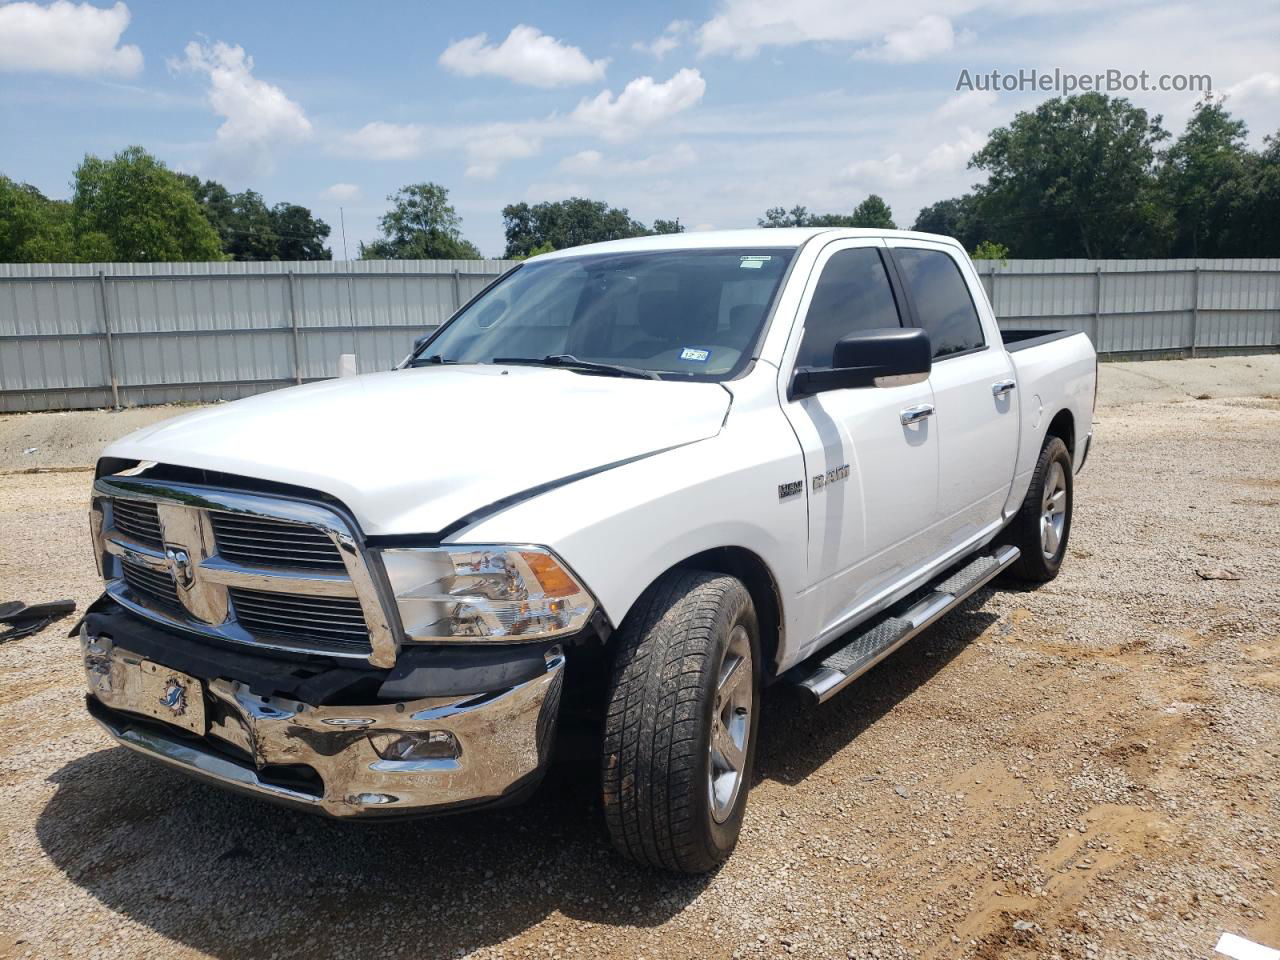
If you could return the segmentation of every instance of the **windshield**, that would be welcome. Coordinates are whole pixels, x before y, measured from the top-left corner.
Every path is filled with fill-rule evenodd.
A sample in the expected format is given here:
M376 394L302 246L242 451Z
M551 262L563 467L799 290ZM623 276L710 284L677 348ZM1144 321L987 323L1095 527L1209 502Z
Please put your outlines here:
M725 379L735 374L748 360L794 250L789 248L676 250L575 257L527 264L494 285L445 326L417 352L415 360L450 363L492 363L497 358L562 358L698 379Z

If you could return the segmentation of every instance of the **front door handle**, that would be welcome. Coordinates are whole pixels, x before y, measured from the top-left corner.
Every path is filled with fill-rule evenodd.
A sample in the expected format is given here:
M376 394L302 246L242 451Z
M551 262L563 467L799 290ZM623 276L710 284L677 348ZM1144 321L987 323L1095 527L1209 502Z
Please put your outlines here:
M934 405L925 403L916 405L903 409L900 413L900 420L903 425L911 425L926 420L934 414L935 410Z
M1016 381L1012 379L1004 379L996 382L992 384L992 392L993 396L998 397L1005 395L1013 391L1016 387Z

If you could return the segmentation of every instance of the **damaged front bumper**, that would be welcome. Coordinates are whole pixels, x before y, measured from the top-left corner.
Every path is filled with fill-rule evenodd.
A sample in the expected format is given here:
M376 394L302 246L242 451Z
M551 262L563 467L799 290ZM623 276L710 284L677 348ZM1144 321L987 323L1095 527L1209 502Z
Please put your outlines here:
M491 691L353 706L314 705L278 696L260 696L232 677L197 678L131 651L126 638L92 634L87 623L79 631L89 689L89 712L122 745L201 779L236 791L339 818L425 814L518 798L538 782L548 760L557 720L565 659L560 647L550 647L543 655L545 670L520 682Z

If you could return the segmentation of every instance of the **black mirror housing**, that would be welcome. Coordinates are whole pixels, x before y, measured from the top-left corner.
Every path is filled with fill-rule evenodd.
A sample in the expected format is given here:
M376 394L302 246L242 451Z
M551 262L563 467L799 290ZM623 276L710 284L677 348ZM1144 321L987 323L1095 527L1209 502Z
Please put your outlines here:
M433 334L429 333L418 336L414 339L413 344L412 353L417 353L420 348L430 339Z
M866 329L842 338L834 345L831 369L797 368L792 378L791 391L792 397L810 395L830 390L876 386L887 387L920 382L927 378L931 370L932 348L929 336L923 329L911 327Z

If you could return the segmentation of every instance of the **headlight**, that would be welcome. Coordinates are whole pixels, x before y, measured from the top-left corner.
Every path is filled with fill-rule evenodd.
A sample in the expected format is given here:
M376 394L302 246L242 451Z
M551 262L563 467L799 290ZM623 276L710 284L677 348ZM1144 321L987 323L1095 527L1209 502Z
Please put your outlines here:
M408 642L460 640L503 642L540 640L581 630L595 608L594 600L582 584L550 551L532 546L470 546L383 550L381 554Z

